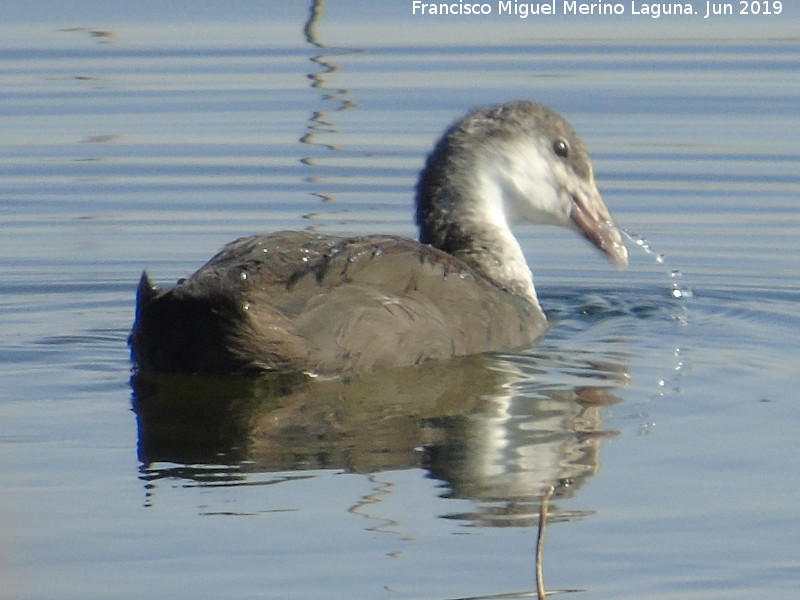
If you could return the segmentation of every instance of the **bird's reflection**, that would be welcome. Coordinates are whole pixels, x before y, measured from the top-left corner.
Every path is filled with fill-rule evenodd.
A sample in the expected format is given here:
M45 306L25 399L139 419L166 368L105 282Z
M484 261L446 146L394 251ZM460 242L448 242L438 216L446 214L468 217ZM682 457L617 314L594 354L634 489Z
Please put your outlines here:
M314 469L332 469L368 473L418 467L445 483L445 496L475 500L476 508L472 513L447 515L479 525L535 525L542 493L553 484L557 498L569 496L598 469L600 443L610 432L602 430L601 407L616 401L612 389L624 382L624 366L617 361L592 362L591 386L557 384L550 373L539 381L522 360L499 357L474 356L445 362L436 362L349 379L324 381L295 377L252 379L229 377L155 376L133 379L133 402L138 421L139 456L143 480L177 477L202 483L244 481L253 473L297 473Z

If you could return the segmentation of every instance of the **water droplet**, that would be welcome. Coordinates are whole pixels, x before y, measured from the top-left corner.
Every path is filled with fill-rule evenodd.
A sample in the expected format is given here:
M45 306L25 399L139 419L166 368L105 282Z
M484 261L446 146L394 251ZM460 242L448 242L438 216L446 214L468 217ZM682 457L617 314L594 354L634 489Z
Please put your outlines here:
M687 287L675 286L671 293L672 297L678 299L690 298L694 295L691 289Z
M656 426L656 423L651 421L652 422L647 422L640 424L639 435L647 435L651 433Z

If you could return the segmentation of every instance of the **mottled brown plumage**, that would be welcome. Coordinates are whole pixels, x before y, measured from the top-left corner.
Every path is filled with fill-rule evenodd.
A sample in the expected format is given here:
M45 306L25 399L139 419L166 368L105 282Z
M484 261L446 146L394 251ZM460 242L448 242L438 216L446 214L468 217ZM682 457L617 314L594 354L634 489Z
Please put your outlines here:
M297 232L281 232L269 235L249 237L234 241L191 277L167 292L154 290L145 274L139 288L137 323L132 339L136 364L143 370L216 372L263 371L357 372L512 347L530 343L542 333L546 324L538 307L500 288L447 253L406 238L390 236L342 238Z

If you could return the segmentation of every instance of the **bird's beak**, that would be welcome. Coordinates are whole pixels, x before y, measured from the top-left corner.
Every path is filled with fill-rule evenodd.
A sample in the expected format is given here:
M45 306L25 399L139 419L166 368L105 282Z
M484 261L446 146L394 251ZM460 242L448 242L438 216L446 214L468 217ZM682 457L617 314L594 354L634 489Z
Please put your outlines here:
M612 261L620 267L626 267L628 263L628 255L627 250L623 243L621 234L614 224L610 213L598 191L594 188L590 190L581 190L580 192L571 194L572 204L570 215L571 220L581 234L605 254Z

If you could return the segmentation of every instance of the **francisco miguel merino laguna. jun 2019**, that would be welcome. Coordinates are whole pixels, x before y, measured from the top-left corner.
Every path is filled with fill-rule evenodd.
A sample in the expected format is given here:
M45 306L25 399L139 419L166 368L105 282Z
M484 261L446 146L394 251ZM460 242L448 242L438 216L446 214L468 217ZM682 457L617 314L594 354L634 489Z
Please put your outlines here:
M603 0L584 1L576 0L546 0L542 2L526 2L518 0L498 0L494 3L465 0L446 2L426 2L419 0L412 0L411 5L412 15L511 15L524 19L530 16L563 15L588 16L607 16L622 15L645 16L656 19L665 16L701 16L707 18L721 15L766 16L782 14L783 4L780 0L737 0L733 2L714 2L707 0L697 3L701 8L696 8L693 2L638 2L634 0L627 2L607 2Z

